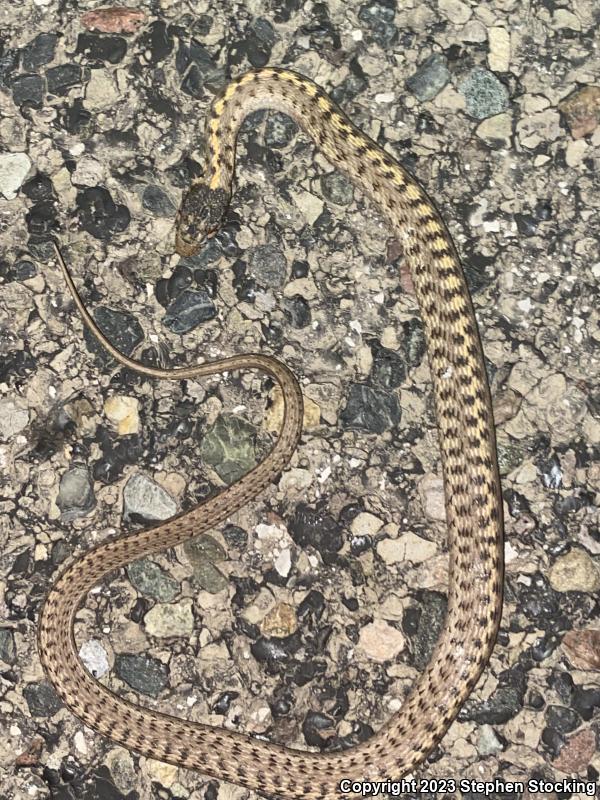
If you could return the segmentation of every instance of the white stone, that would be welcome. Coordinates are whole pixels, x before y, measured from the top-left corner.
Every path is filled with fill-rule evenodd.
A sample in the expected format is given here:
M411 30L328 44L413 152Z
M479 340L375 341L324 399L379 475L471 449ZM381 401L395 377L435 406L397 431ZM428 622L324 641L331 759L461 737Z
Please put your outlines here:
M116 427L119 435L126 435L138 433L140 428L139 411L139 403L136 398L127 396L115 395L106 400L104 407L104 411L107 417Z
M492 27L489 31L489 45L488 64L491 70L497 72L505 72L509 71L511 51L510 33L505 27Z
M85 642L81 647L79 651L79 655L90 674L97 678L101 677L109 671L109 665L106 651L100 641L92 639Z
M368 512L361 512L353 519L350 528L351 532L356 536L368 535L375 536L383 526L383 521L378 517Z
M25 428L29 421L28 410L10 399L3 399L0 403L0 440L6 441L11 437Z
M175 636L190 636L194 628L194 620L192 610L192 600L188 598L176 604L166 604L158 603L144 616L144 623L149 634L157 637L164 638Z
M2 153L0 156L0 191L8 201L14 199L19 188L21 187L31 168L32 163L26 153Z
M439 9L453 24L464 24L471 18L471 10L468 5L458 0L439 0Z
M411 532L410 532L397 539L385 539L379 542L377 546L377 554L388 564L390 564L408 561L414 564L426 561L436 554L437 548L434 543L422 538Z
M383 662L393 659L405 648L405 639L401 632L380 619L367 625L361 629L357 648L374 661Z

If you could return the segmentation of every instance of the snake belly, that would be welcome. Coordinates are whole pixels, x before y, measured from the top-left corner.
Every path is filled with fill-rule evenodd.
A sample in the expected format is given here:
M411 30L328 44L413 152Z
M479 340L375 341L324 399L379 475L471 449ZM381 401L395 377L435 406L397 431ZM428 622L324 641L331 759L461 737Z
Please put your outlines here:
M145 555L174 546L220 522L254 498L282 471L294 451L301 432L302 396L294 376L283 364L265 355L246 354L198 366L167 370L145 367L119 353L98 330L61 259L64 278L87 325L119 362L152 377L175 379L204 376L231 369L264 370L280 384L286 405L279 439L266 459L240 481L191 510L153 528L115 537L68 562L50 590L40 615L38 640L41 661L58 694L73 713L104 736L138 753L252 789L265 795L312 800L340 797L340 781L399 779L414 770L438 744L475 685L491 654L501 616L503 572L503 524L493 420L485 366L471 299L454 244L436 208L420 185L395 159L355 127L317 84L290 70L265 68L238 76L215 100L207 128L207 164L202 183L229 198L234 172L236 136L244 116L259 108L274 108L291 116L314 141L321 152L375 202L392 234L400 238L422 316L435 400L444 482L450 570L447 620L428 665L417 679L399 712L365 742L340 752L307 752L260 740L247 735L170 716L131 703L117 696L88 673L78 656L73 633L74 615L87 593L111 571ZM183 201L178 220L177 246L180 253L192 252L198 245L188 240L188 231L195 226Z

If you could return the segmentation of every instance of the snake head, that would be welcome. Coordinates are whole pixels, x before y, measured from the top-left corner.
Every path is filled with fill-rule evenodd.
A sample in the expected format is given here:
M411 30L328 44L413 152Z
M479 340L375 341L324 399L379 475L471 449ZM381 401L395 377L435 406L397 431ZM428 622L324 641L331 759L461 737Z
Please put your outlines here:
M213 189L202 182L191 187L184 196L179 209L176 220L176 250L182 256L190 256L196 253L204 240L215 234L219 228L228 206L229 198L225 191L220 188Z

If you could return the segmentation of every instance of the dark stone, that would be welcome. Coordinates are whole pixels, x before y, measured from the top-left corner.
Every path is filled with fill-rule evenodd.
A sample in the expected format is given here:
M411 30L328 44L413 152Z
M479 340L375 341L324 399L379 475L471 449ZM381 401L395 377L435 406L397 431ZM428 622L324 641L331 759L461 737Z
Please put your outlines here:
M84 138L90 135L93 129L92 114L84 107L82 98L76 98L71 106L66 106L59 110L59 121L63 128L72 134L77 134Z
M309 304L301 295L297 294L290 298L284 298L282 305L286 319L293 327L298 329L306 327L311 323L311 313Z
M314 747L323 748L327 745L330 735L321 736L321 731L331 731L335 726L335 722L331 717L316 711L309 711L303 722L302 729L305 741L309 746Z
M563 734L568 733L576 729L580 723L580 718L576 712L566 707L555 705L549 705L546 710L546 715L547 725L556 731Z
M404 361L398 353L382 346L378 341L374 340L369 342L373 355L373 363L371 371L371 378L372 382L377 384L388 391L396 388L402 384L406 378L406 367Z
M298 128L296 123L292 118L285 114L280 112L271 112L267 118L265 126L265 143L271 148L282 149L291 143L297 134Z
M8 89L9 89L14 73L18 70L19 62L19 50L9 50L2 52L2 48L0 46L0 84Z
M127 42L122 36L85 32L78 35L76 53L84 56L90 63L90 67L95 68L99 68L103 67L105 62L116 64L122 61L127 51Z
M169 29L164 21L159 19L151 24L148 30L140 37L139 46L142 52L149 52L150 56L150 62L154 67L165 60L172 53L174 42L173 37Z
M432 591L419 591L417 595L418 605L410 607L405 613L402 626L404 631L410 639L412 655L414 664L419 670L423 670L429 662L436 643L443 628L447 610L447 599L445 595Z
M286 637L260 637L257 641L252 643L251 648L252 655L259 662L273 665L286 662L291 659L298 650L300 646L300 642L298 634L294 634Z
M167 684L169 675L168 667L158 660L143 654L117 654L115 660L115 673L132 688L141 693L151 697L157 697Z
M321 618L325 609L325 602L324 595L318 590L311 589L299 605L297 611L298 619L303 620L310 618L314 622L318 622Z
M241 550L246 547L248 540L248 533L243 529L234 525L227 525L223 530L223 535L228 545L237 549Z
M166 289L167 297L171 300L177 297L186 289L190 287L193 282L194 277L191 269L180 262L166 283Z
M138 321L128 313L101 306L97 306L92 313L95 320L101 330L114 346L126 355L130 355L133 351L144 338L143 331ZM102 346L86 328L84 332L84 340L89 351L109 361L112 357L108 355Z
M583 720L588 721L592 719L595 709L600 708L600 689L596 688L591 688L587 689L577 686L573 692L571 704L573 709L580 715Z
M400 421L401 413L397 397L393 394L384 391L364 384L351 384L346 405L340 416L340 420L345 428L360 430L376 433L381 433L392 428Z
M396 27L393 23L396 5L394 0L373 0L360 7L358 15L359 20L365 24L371 31L374 40L383 47L389 47L398 33Z
M67 63L48 69L46 73L47 87L50 94L61 96L66 95L70 89L82 83L82 70L80 64L71 63Z
M17 657L16 648L13 631L7 628L0 628L0 660L6 663L11 664L16 663Z
M155 216L164 217L172 217L176 210L174 205L169 197L163 189L156 185L152 184L145 187L142 198L142 204L145 209Z
M59 231L60 227L57 217L56 205L54 200L45 200L34 204L27 213L25 218L28 230L32 237L39 240Z
M212 319L217 315L216 307L207 292L186 289L174 300L170 303L162 323L173 332L179 334L183 334L192 330L202 323Z
M14 104L21 108L30 108L41 109L43 105L44 92L45 86L43 78L35 74L24 74L16 77L12 82L12 93Z
M32 716L49 718L59 711L63 706L62 702L51 685L45 682L27 684L23 690L23 695L27 703L30 712Z
M41 33L25 46L21 50L21 56L23 68L28 71L35 71L41 66L50 62L54 59L58 39L58 35L53 33Z
M226 715L228 712L232 702L239 697L239 692L233 691L226 691L219 696L211 708L212 712L219 715Z
M434 98L444 87L449 81L451 76L447 66L446 58L441 53L435 53L420 64L415 73L406 80L406 85L410 92L412 93L422 102L428 101Z
M537 232L538 221L532 215L528 214L515 213L514 216L518 231L522 236L529 237L535 236Z
M130 213L126 206L121 204L115 204L108 190L101 186L87 188L77 193L77 201L79 221L82 228L96 238L102 240L110 240L114 234L123 232L129 226L130 220Z
M24 183L21 190L28 198L34 202L45 200L55 199L54 187L50 178L46 175L42 173L36 173L34 176Z
M288 266L284 253L278 244L274 243L268 243L250 249L248 253L248 269L250 276L256 279L259 284L264 287L280 287L284 284L287 277Z
M526 676L521 666L517 665L499 676L498 686L492 695L485 701L468 700L459 713L458 717L460 721L472 720L480 724L488 724L492 725L503 724L518 714L523 706L525 693L527 686Z
M422 322L417 317L407 321L402 324L403 334L401 345L408 367L412 370L419 366L422 361L426 351L426 346Z
M300 547L313 546L321 553L337 553L343 546L342 530L331 514L326 511L321 503L316 509L304 503L300 503L296 508L294 516L288 526L291 536Z

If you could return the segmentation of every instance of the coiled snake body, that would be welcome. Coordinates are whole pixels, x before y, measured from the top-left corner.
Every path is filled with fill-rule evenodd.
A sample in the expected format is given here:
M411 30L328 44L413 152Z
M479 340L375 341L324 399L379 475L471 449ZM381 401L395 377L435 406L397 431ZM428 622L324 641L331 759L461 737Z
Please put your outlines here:
M280 436L266 459L238 482L191 510L151 529L118 536L77 557L64 568L48 594L39 621L39 651L46 673L67 706L86 724L116 742L139 753L244 786L267 795L310 799L338 797L340 780L400 779L422 762L441 739L487 664L499 625L502 596L502 520L493 423L488 383L472 305L455 247L439 214L421 187L390 155L357 129L314 82L289 70L264 69L246 73L232 82L214 103L207 131L207 162L205 175L191 186L178 213L176 246L181 255L191 254L218 228L229 201L234 170L236 134L243 119L251 110L268 107L290 114L313 139L320 150L375 201L394 234L401 238L423 320L434 391L444 477L450 566L447 621L428 666L419 677L398 713L368 740L345 751L318 753L296 750L231 731L183 720L128 703L97 682L79 661L73 634L74 616L86 593L108 573L146 554L174 546L216 525L256 496L285 468L301 434L302 398L296 379L284 365L269 356L244 354L198 366L167 370L146 367L122 355L102 335L80 298L61 257L60 261L66 281L85 322L115 358L130 368L153 377L175 379L204 376L235 369L256 369L267 373L281 386L286 407Z

